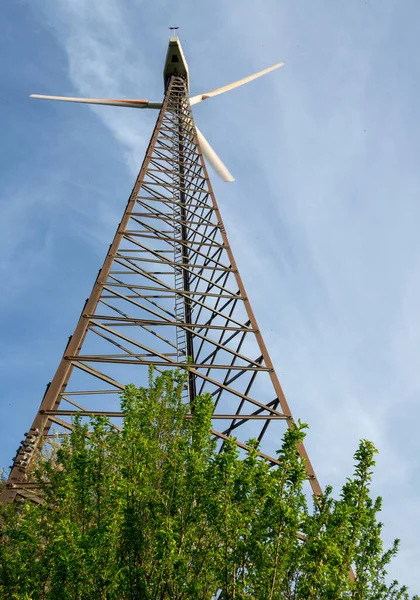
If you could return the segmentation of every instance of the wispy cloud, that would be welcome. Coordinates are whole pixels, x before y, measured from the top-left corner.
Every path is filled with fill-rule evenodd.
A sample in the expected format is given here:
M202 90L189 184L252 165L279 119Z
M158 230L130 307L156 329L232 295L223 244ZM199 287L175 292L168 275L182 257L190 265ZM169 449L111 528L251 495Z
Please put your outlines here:
M36 277L39 268L52 260L51 253L51 244L52 232L47 219L44 215L53 210L54 191L54 183L52 180L49 186L42 189L38 188L34 190L31 186L25 183L18 186L4 189L0 201L0 220L5 226L0 237L0 278L3 282L0 304L7 305L13 297L24 288L28 288Z
M133 38L134 32L130 26L127 11L127 4L113 0L106 0L96 5L86 0L57 0L47 2L44 7L50 21L52 30L58 42L66 51L70 79L77 94L83 97L138 97L143 98L149 89L150 71L147 65L147 56ZM127 164L132 173L136 173L147 140L149 120L142 118L143 112L138 112L139 119L135 122L129 110L94 106L90 107L110 130L117 141L123 146Z

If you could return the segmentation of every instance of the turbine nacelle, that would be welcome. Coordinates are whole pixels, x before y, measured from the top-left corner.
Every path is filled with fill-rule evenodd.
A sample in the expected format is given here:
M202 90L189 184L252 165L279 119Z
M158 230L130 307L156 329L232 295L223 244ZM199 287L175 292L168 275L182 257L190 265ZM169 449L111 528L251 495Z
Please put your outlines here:
M162 106L162 102L152 102L142 99L119 99L85 98L55 96L32 94L31 98L80 103L114 106L129 108L144 109L155 109L159 110ZM189 77L188 66L179 41L178 37L170 37L164 68L164 77L165 91L172 75L181 75L186 78L188 92L189 90ZM234 82L208 92L190 97L190 105L192 106L205 100L226 92L243 85L268 73L282 66L285 63L277 63L272 66ZM227 182L233 182L234 178L200 131L196 126L198 141L202 152L205 158L223 180Z
M181 75L186 78L188 93L189 91L189 72L187 63L178 37L174 36L170 38L165 62L164 69L164 85L165 91L172 75Z

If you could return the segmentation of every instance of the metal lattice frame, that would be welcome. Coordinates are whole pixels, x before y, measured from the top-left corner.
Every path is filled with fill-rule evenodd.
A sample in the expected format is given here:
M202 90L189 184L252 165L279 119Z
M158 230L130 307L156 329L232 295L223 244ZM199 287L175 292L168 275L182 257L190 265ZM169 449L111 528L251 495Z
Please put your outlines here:
M193 402L195 395L208 390L214 398L213 433L222 440L235 434L239 446L246 449L246 440L252 437L261 440L261 455L277 463L265 448L278 448L285 424L292 426L293 419L249 302L232 253L199 145L184 78L172 75L142 167L113 241L55 375L45 394L38 412L22 446L18 449L3 497L4 502L13 500L17 494L36 498L35 484L28 481L27 471L36 445L56 427L69 432L73 415L106 415L117 421L122 416L116 404L125 384L147 385L149 365L153 365L159 371L169 368L186 368L187 356L190 361L185 401ZM320 496L321 490L302 443L297 450L306 460L307 473L314 493Z

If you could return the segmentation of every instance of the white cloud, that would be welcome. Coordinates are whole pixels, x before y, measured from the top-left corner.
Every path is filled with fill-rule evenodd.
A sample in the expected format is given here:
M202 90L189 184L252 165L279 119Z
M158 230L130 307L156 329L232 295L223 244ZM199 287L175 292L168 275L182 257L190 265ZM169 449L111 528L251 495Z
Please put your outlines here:
M141 52L141 46L135 42L125 11L126 4L113 0L105 0L95 4L87 0L56 0L47 3L48 8L47 13L51 21L53 31L60 45L64 47L68 60L70 79L77 93L82 97L103 97L107 98L146 97L151 79L145 54ZM132 173L136 173L149 135L149 121L143 118L145 111L136 111L138 119L134 121L131 109L119 109L104 107L90 107L110 130L117 141L125 147L124 155L128 166Z
M16 294L28 289L33 281L37 276L37 271L51 261L51 243L53 233L46 219L40 223L38 219L40 214L46 214L54 211L54 203L56 182L52 179L48 187L33 189L31 185L23 184L5 189L0 200L0 221L5 224L0 237L0 278L4 283L0 297L1 304L7 305Z

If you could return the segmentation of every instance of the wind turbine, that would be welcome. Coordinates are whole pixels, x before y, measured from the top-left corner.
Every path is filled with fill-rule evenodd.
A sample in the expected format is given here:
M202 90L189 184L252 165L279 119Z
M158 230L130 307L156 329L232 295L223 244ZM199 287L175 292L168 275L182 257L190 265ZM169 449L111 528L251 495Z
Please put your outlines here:
M262 442L269 425L277 431L294 426L293 417L251 306L232 251L203 157L210 163L224 181L233 181L233 177L196 126L191 114L191 107L256 79L280 67L280 63L211 91L195 95L190 94L188 67L178 37L170 37L164 69L164 100L84 98L38 95L31 97L60 101L160 110L147 151L117 229L73 333L66 345L58 367L44 395L23 443L18 447L1 502L13 501L17 494L30 496L38 485L28 480L28 468L35 446L48 439L50 428L57 424L65 433L72 430L71 418L76 415L86 418L94 414L120 420L123 416L110 402L131 382L138 386L148 385L150 365L160 372L166 368L187 370L187 379L182 398L193 407L197 395L208 391L213 397L212 431L222 444L234 434L239 448L247 450L250 437ZM313 493L319 497L322 491L303 444L298 445ZM258 454L274 464L279 464L268 443Z
M80 103L114 106L127 108L161 110L162 102L153 102L143 99L120 99L86 98L32 94L29 97L39 99ZM176 74L185 75L189 91L189 75L188 66L178 37L171 37L169 43L164 69L164 77L165 89L171 75ZM191 106L198 104L210 98L227 92L252 81L284 65L284 63L280 62L269 67L238 80L208 92L191 96L189 100ZM225 182L231 182L235 179L199 129L196 127L197 135L202 152L209 163Z

